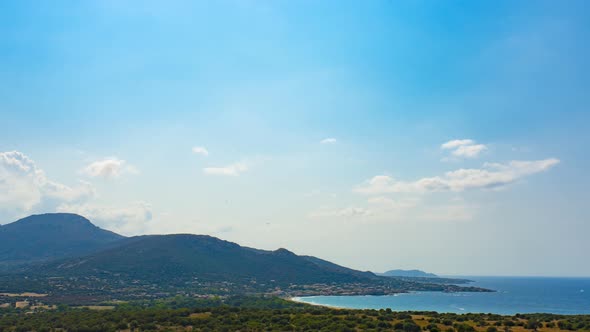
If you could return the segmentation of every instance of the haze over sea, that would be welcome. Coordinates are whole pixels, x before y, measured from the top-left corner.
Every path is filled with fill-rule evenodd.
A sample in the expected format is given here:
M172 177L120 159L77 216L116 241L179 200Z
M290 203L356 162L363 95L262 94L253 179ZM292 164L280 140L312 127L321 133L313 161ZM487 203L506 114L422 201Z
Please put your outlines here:
M581 314L590 314L590 278L527 277L464 277L474 281L471 285L496 290L494 293L460 293L420 292L400 294L393 296L317 296L300 298L296 299L307 303L345 308L366 309L379 309L390 308L397 311L404 311L408 310L465 313L469 312L505 314L528 313Z

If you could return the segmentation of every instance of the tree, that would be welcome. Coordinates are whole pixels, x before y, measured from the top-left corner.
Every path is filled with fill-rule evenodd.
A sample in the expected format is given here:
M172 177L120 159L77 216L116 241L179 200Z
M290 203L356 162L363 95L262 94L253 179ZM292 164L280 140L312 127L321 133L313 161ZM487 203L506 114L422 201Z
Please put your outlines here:
M539 322L533 319L530 319L526 324L526 328L529 329L534 330L532 331L537 331L538 328L542 327L542 324Z

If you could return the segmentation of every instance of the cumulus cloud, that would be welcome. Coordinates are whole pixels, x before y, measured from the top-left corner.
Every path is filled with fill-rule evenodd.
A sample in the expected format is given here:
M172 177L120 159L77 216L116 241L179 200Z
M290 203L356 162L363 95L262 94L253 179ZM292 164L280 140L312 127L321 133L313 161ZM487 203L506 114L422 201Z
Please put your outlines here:
M337 143L337 139L335 138L329 137L331 138L326 138L320 141L321 144L333 144Z
M152 210L150 205L142 202L134 203L124 207L99 206L91 203L96 196L95 188L89 182L81 181L75 186L69 186L48 178L43 170L39 168L33 160L23 153L16 151L0 152L0 215L7 218L11 218L33 213L46 212L65 212L76 213L87 217L99 225L108 229L127 234L136 234L142 231L146 222L152 219ZM111 169L101 174L119 174ZM124 161L121 165L125 167Z
M134 166L128 165L126 161L113 157L93 162L86 166L81 172L86 175L91 177L114 178L121 176L123 174L128 173L133 174L137 173L137 169Z
M80 214L88 218L98 225L107 229L127 235L134 235L140 233L146 228L147 224L152 218L153 214L151 205L144 202L136 202L126 206L104 206L93 204L68 204L64 203L57 207L57 212L64 212Z
M243 162L239 162L223 167L208 167L203 169L204 173L208 175L234 176L237 176L244 172L248 170L248 165Z
M210 154L209 153L207 149L205 147L197 146L198 147L193 147L192 150L193 153L196 154L206 157Z
M23 212L29 212L34 208L45 204L67 202L83 201L95 195L95 191L91 184L84 182L80 182L77 186L71 187L52 180L48 179L44 171L37 166L35 162L23 153L16 151L0 152L0 210L11 211L16 213Z
M377 194L409 192L419 192L462 191L472 189L488 189L502 187L517 181L522 178L531 175L549 170L560 162L557 158L532 161L512 161L506 164L494 163L485 163L481 169L460 169L448 172L441 176L430 177L419 179L415 181L400 181L386 175L379 175L372 178L367 181L362 185L353 190L359 193L373 195Z
M468 158L474 158L478 156L484 151L487 150L487 146L483 144L477 144L474 140L468 139L462 139L460 140L452 140L445 143L441 145L441 149L446 150L450 150L452 155L457 157Z

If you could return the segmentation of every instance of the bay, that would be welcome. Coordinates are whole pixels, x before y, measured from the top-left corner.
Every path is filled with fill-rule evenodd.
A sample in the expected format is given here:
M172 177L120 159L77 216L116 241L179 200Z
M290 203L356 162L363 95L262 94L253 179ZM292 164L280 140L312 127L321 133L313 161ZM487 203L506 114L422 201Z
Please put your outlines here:
M512 315L518 313L588 314L590 314L590 278L524 277L478 277L468 276L464 278L475 281L469 285L492 289L497 291L492 293L471 293L417 292L384 296L317 296L305 297L294 299L306 303L344 308L365 309L381 309L390 308L396 311L429 311L463 313L471 312L482 313L490 313Z

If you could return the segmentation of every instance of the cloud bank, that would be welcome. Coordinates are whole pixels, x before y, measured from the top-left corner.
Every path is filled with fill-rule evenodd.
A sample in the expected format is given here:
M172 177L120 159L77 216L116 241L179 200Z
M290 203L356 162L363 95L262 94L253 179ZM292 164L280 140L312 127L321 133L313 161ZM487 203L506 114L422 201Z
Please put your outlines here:
M0 217L5 218L15 218L34 213L61 212L77 213L86 217L97 224L108 229L129 234L136 234L142 230L146 222L152 219L152 209L150 205L143 202L133 203L127 206L101 206L94 203L97 193L91 183L84 181L79 181L77 186L70 186L48 179L44 171L28 156L18 151L0 152ZM90 164L85 170L90 171L92 177L115 177L127 171L124 161L116 159L108 159Z
M450 191L457 192L473 189L490 189L502 187L515 182L527 176L546 171L557 165L560 161L554 157L549 159L530 161L511 161L505 164L497 163L485 163L482 168L476 169L460 169L448 172L441 176L429 177L419 179L415 181L399 181L387 175L378 175L368 180L363 184L354 189L354 191L363 194L372 195L390 193L417 193Z
M30 211L39 206L44 205L48 205L54 202L71 202L87 200L95 195L95 190L89 182L80 181L78 185L73 187L48 179L44 171L37 166L34 161L24 154L18 151L0 152L0 210L11 211L17 213Z

